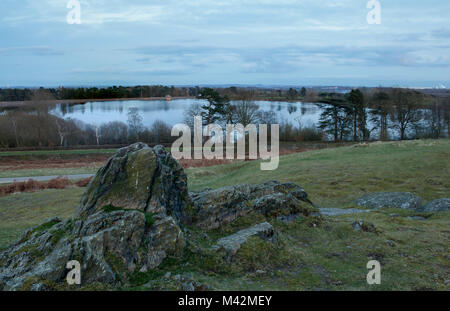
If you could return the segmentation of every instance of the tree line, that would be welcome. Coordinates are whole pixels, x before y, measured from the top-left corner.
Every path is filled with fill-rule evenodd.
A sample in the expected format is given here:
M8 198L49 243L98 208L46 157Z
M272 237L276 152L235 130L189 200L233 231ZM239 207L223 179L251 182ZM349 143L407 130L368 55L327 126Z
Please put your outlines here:
M29 88L0 88L0 102L27 101L32 101L36 92L45 92L50 94L55 100L72 100L95 99L139 98L162 97L169 95L173 97L185 97L190 96L195 97L199 95L204 88L198 86L190 87L181 87L157 85L147 86L143 84L138 86L131 86L91 87L84 87L70 88L66 87L33 89ZM255 100L261 99L270 100L303 100L308 99L312 100L316 95L315 90L308 90L304 87L284 89L280 89L245 87L237 87L233 86L224 88L213 88L222 96L227 97L233 100L246 96L250 93Z
M233 95L228 94L229 89L195 88L196 97L204 100L202 104L195 104L187 108L185 112L186 124L192 126L194 116L201 116L204 124L217 123L224 125L228 123L240 123L246 126L250 124L280 124L280 141L310 141L331 139L336 142L378 140L449 137L449 97L430 96L413 90L401 89L356 89L347 94L325 93L316 94L322 112L319 124L306 127L299 123L296 125L280 120L275 112L261 110L255 101L259 98L252 89L241 89ZM175 138L171 137L171 126L162 121L157 121L149 128L143 126L143 120L136 108L129 109L127 122L114 121L98 126L86 124L79 120L63 119L49 113L55 95L48 89L32 90L30 95L31 105L0 111L0 148L27 147L77 146L88 145L106 145L127 144L139 141L150 143L171 143ZM307 96L312 93L305 90ZM393 132L398 136L393 138Z
M128 98L139 98L160 97L164 97L168 95L175 97L190 96L196 96L197 90L196 88L177 88L173 86L168 86L157 85L153 86L135 86L131 87L115 86L103 88L94 87L64 88L66 87L31 89L27 88L23 89L13 88L15 89L0 89L0 101L32 101L37 91L49 93L54 99L61 100L68 100L73 99L77 100L88 99L105 99Z
M323 111L320 120L319 128L332 137L335 142L346 141L388 140L397 138L393 134L395 132L398 139L436 138L449 137L450 97L443 97L427 96L415 90L403 89L379 89L364 90L356 89L345 95L334 95L320 100Z

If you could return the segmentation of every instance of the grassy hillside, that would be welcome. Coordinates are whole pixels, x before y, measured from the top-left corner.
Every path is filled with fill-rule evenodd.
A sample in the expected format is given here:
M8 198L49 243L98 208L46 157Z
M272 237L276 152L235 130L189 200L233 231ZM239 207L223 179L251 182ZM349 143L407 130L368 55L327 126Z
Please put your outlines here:
M146 290L150 288L175 289L175 284L160 277L169 271L173 274L189 273L195 279L207 283L216 289L251 290L277 289L281 290L350 289L416 290L421 289L449 290L444 281L449 280L450 213L423 214L412 211L386 209L364 214L326 217L322 223L313 227L308 219L300 218L288 225L272 218L267 220L279 231L279 242L274 244L251 238L229 265L223 259L207 249L219 238L265 220L261 215L252 215L213 231L206 235L191 228L191 239L201 244L201 251L191 248L182 259L168 258L158 270L147 273L137 273L132 279L131 289ZM257 161L188 170L190 189L197 190L206 187L214 188L242 183L258 183L269 180L291 181L302 185L315 203L321 207L353 207L352 200L365 193L379 191L410 191L423 197L426 201L443 197L450 197L450 140L379 143L307 152L282 157L278 171L261 172ZM70 217L74 211L83 190L75 188L13 195L0 198L0 248L4 248L18 237L25 228L34 225L51 216ZM369 287L366 282L366 264L372 258L382 263L382 282L381 286ZM350 223L360 219L375 226L377 232L354 231Z
M274 171L260 171L258 162L235 163L230 165L188 170L190 189L201 189L207 187L215 188L242 183L258 183L270 180L288 181L297 183L303 186L310 195L314 202L322 202L325 207L337 207L348 204L355 198L366 192L385 191L409 191L417 194L428 200L438 197L449 196L450 186L450 140L429 140L365 144L331 149L320 150L288 155L281 158L279 168Z

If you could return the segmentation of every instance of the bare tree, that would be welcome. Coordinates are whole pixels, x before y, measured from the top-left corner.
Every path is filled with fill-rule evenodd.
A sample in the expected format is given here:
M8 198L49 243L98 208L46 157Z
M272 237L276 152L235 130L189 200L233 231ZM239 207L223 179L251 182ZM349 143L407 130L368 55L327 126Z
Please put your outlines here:
M171 127L166 123L160 120L156 120L153 124L150 130L151 135L152 139L152 142L157 143L167 143L171 142L172 138L171 133Z
M420 119L420 114L419 107L421 95L415 92L411 91L405 91L397 89L392 91L391 97L393 101L393 110L391 113L391 119L393 123L392 127L400 131L400 139L405 141L406 137L406 133L408 129L416 124Z
M134 137L138 142L140 133L143 131L143 126L142 121L143 119L138 110L136 107L133 107L128 109L128 124L131 136L132 135L134 135L133 139Z
M189 126L192 130L194 127L194 117L201 116L202 116L202 106L200 105L201 104L195 103L190 106L184 111L184 120L185 124Z
M126 124L122 122L118 121L112 121L101 125L98 129L99 135L103 144L123 144L127 143L128 129Z
M233 109L233 120L235 123L239 123L245 126L252 124L256 124L260 118L259 106L252 101L244 99L232 105Z

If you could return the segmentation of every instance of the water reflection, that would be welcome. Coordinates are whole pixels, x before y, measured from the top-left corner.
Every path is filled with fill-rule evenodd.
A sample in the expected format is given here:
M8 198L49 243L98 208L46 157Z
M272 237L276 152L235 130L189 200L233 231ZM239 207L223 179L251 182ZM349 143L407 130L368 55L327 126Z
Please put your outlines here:
M181 99L169 101L136 101L130 100L120 101L90 102L83 104L70 105L64 104L59 105L50 112L63 118L79 119L88 124L99 125L113 121L127 122L127 113L129 108L137 108L143 119L144 126L151 127L156 120L161 120L172 126L179 123L184 123L184 114L186 109L191 106L196 104L203 105L205 101L194 99ZM261 111L270 112L274 112L279 122L288 122L296 124L300 121L303 126L317 124L322 110L317 105L310 103L299 103L257 101L256 103Z

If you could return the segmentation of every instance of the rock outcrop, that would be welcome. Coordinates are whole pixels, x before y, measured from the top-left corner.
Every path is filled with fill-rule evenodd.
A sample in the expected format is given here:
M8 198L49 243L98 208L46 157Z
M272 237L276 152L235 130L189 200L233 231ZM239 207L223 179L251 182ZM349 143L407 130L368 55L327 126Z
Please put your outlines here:
M136 271L144 272L158 267L167 256L181 256L187 243L184 232L186 226L196 226L206 229L216 228L251 212L259 212L268 217L283 215L301 214L307 216L318 211L311 205L303 188L291 183L270 182L260 185L243 185L215 190L208 190L189 194L187 187L187 176L177 161L161 146L151 148L144 144L138 143L119 150L97 173L84 193L75 215L72 219L64 221L54 218L26 231L19 241L0 254L0 290L32 289L36 290L64 288L68 262L74 260L81 264L82 284L105 283L114 286L127 283L130 275ZM269 236L273 235L273 228L267 222L243 232L238 232L236 237L228 240L241 241L241 237L255 234ZM225 239L222 244L228 245Z
M188 203L189 197L187 186L187 177L181 165L161 145L151 148L141 142L125 148L120 149L97 173L83 197L77 213L79 217L86 217L98 211L108 205L143 211L149 213L165 213L172 216L178 220L184 220L183 211Z
M374 209L389 208L414 209L420 208L422 204L422 199L414 194L406 192L381 192L379 193L374 193L368 194L356 200L355 204L362 207L366 207Z
M199 192L190 192L193 205L193 209L191 213L193 224L207 230L218 228L223 224L230 223L240 216L244 216L254 211L259 212L268 217L274 217L282 215L290 215L301 214L305 216L309 216L313 213L318 213L318 210L310 202L304 189L297 185L292 183L282 183L275 181L271 181L266 183L258 185L239 185L213 190L206 190Z
M178 163L162 146L151 148L144 144L139 143L119 150L95 176L83 196L75 216L70 220L52 219L39 226L29 229L18 242L0 255L0 287L6 290L27 289L27 284L31 282L34 288L42 288L40 282L62 283L67 272L66 265L69 260L76 260L80 262L84 284L98 282L116 285L125 282L128 274L137 271L145 271L156 267L169 255L180 255L184 247L185 239L179 224L184 220L183 212L189 199L187 188L187 178L182 167Z
M437 199L430 202L419 210L427 212L434 212L449 211L450 209L450 198L440 198L442 199Z
M229 260L232 256L236 254L241 247L247 240L249 237L254 236L260 237L262 239L273 242L276 241L276 234L275 230L271 224L264 222L249 228L241 230L229 236L219 239L213 249L219 250L224 249L226 254L226 258Z
M363 210L352 208L347 209L331 208L321 208L319 209L321 214L327 216L338 216L345 215L358 214L370 212L370 210Z

